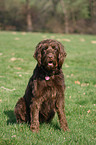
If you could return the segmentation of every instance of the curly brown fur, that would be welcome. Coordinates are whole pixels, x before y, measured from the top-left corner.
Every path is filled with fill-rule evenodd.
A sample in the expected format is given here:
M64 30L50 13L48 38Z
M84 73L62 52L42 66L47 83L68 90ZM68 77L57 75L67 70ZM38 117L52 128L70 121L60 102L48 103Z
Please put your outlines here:
M17 122L21 122L19 123L25 122L29 122L30 124L30 129L34 132L38 132L39 128L39 122L50 122L53 118L55 114L55 112L57 112L59 119L60 123L60 127L65 131L69 128L68 127L64 110L64 91L65 89L64 76L62 72L62 65L66 56L66 53L62 44L59 42L55 40L49 39L41 41L37 46L34 55L34 57L37 61L38 62L36 68L35 68L32 76L30 79L26 89L24 97L19 99L15 107L15 113Z

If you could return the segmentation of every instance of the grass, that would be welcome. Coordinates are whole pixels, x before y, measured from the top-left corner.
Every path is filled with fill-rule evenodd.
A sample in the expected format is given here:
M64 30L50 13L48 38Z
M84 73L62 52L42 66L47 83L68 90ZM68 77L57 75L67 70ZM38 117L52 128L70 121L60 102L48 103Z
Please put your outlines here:
M51 34L38 33L2 32L1 30L0 35L0 145L36 145L34 144L43 145L86 145L96 145L96 36L86 35L73 35ZM67 57L63 66L63 71L65 75L66 88L65 97L65 104L66 115L70 131L71 132L63 132L60 128L58 119L57 114L50 124L44 124L40 125L40 130L38 134L30 132L29 125L25 124L16 124L16 120L14 114L14 107L18 99L23 96L26 87L29 79L35 67L36 63L33 57L35 47L40 40L50 38L59 40L60 42L64 44L67 53Z

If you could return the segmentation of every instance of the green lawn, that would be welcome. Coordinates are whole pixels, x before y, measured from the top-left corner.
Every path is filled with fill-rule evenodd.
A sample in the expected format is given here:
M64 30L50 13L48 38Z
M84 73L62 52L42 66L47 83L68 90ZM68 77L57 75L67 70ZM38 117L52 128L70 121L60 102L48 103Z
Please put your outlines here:
M0 145L36 145L34 144L41 145L96 145L96 36L86 35L70 35L56 34L36 33L2 32L1 30L0 35ZM63 71L65 75L66 90L65 95L65 104L66 116L68 123L70 131L68 132L63 132L60 128L58 119L57 114L50 124L44 124L40 125L40 130L38 134L30 131L29 125L25 124L16 124L16 120L14 114L14 107L18 99L23 96L25 90L29 79L35 67L36 63L33 57L35 47L40 40L50 38L59 40L60 42L64 44L67 54L65 62L63 66Z

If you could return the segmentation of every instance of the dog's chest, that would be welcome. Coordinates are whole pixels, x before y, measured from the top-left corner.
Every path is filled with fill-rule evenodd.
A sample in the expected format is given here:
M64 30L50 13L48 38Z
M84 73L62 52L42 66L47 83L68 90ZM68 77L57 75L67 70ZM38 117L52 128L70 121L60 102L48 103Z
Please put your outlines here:
M33 81L34 85L34 87L33 91L34 89L33 93L35 94L33 94L37 99L37 97L41 97L45 99L45 98L48 99L52 99L50 98L55 99L57 97L60 92L62 92L63 88L63 79L62 79L58 77L57 78L55 77L52 78L51 76L51 78L47 80L45 79L38 79Z
M53 98L52 99L54 98L55 100L57 93L58 90L56 84L55 85L54 81L50 80L46 81L46 80L41 83L43 84L41 89L41 84L39 84L39 89L42 90L42 95L47 99L51 98L49 99Z
M50 98L54 99L53 98L55 99L57 94L57 88L53 86L54 87L51 87L47 89L46 90L47 94L46 92L46 98L50 99Z

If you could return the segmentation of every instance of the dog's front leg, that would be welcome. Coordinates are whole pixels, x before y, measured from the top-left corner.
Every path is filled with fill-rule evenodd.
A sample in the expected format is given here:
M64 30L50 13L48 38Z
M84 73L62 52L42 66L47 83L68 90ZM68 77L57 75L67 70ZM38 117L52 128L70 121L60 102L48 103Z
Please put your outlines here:
M66 118L64 108L64 99L63 98L59 98L56 103L56 109L60 123L61 130L62 128L64 131L68 130L68 127Z
M30 106L30 128L32 132L38 132L39 130L39 114L40 106L40 102L38 101L33 101L33 102Z

